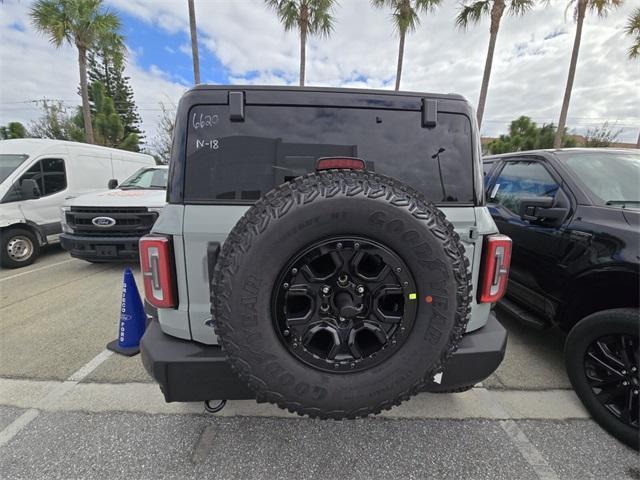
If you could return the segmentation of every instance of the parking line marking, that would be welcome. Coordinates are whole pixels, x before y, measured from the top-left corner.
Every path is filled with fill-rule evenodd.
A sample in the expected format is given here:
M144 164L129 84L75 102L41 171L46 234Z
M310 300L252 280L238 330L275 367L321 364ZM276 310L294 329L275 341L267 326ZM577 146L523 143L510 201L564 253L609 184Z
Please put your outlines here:
M483 400L489 410L493 414L498 418L505 419L497 421L501 427L509 437L516 448L541 480L558 480L559 478L555 472L542 455L525 434L492 394L485 388L476 388L474 389Z
M37 403L37 408L30 408L22 414L0 432L0 447L4 446L20 432L25 427L38 417L42 408L51 403L56 401L66 394L95 369L112 355L113 351L104 350L75 372L65 381L55 387Z
M4 282L4 281L12 279L25 275L36 272L56 266L64 264L69 262L74 261L73 257L72 259L68 259L63 261L48 265L37 268L19 273L6 277L0 279L0 282Z

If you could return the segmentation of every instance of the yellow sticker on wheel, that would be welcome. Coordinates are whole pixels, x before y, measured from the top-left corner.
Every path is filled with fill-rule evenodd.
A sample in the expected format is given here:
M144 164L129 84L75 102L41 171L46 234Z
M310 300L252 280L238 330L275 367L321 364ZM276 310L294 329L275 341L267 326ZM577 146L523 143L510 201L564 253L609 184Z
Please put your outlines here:
M409 300L415 300L417 298L417 294L415 293L410 293L409 296Z

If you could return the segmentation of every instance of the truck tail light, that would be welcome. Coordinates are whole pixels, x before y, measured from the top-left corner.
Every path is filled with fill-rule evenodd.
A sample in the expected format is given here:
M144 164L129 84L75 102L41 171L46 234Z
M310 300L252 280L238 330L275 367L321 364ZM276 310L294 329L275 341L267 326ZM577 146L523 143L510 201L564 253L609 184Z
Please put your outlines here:
M332 169L353 169L364 170L366 165L362 159L353 157L322 157L324 158L319 158L316 164L316 170L318 171Z
M485 237L483 257L483 266L481 270L481 278L479 294L479 303L492 303L497 301L504 296L507 286L511 256L511 239L504 235L493 235Z
M171 247L171 241L168 237L148 235L141 238L139 242L140 260L144 283L145 296L148 302L158 308L175 308L177 304L176 286L173 265L173 253Z

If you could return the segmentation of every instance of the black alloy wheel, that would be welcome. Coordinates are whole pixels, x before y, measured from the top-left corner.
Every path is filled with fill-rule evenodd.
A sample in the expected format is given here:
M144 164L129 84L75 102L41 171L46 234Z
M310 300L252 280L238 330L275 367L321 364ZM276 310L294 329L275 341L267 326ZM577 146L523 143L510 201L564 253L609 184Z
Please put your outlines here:
M598 338L589 345L584 356L585 373L589 384L598 401L617 418L624 423L636 429L639 427L640 399L640 374L638 370L639 359L639 336L620 334L613 334Z
M356 372L372 367L387 359L401 347L412 327L416 316L416 302L406 300L416 296L415 282L405 263L386 246L365 237L334 237L317 242L297 254L283 270L273 291L273 320L282 341L293 355L307 364L319 369L332 372Z
M640 325L640 312L634 308L618 308L596 312L579 321L568 334L565 346L565 362L569 378L576 393L595 421L612 435L636 450L640 449L639 409L640 385L640 342L638 333Z

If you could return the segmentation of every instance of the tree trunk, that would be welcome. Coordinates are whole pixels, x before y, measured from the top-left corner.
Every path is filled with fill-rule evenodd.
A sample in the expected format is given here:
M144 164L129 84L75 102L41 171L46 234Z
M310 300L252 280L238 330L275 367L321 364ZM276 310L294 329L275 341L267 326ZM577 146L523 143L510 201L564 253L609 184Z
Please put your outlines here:
M93 131L88 90L86 63L86 48L82 46L77 46L78 50L78 55L81 91L82 103L82 110L85 133L85 141L91 144L95 143Z
M554 140L554 148L561 148L562 144L562 140L566 124L566 121L575 74L579 50L584 19L586 11L586 4L587 0L579 0L577 7L577 24L569 71L563 101L557 131Z
M194 0L188 0L189 17L192 53L194 76L194 82L196 85L200 84L199 54L198 49L197 34L195 12L194 4Z
M306 65L306 51L307 31L306 26L302 24L300 32L300 62L299 83L300 87L305 85Z
M501 0L496 0L493 5L491 13L490 39L485 64L481 88L477 110L477 120L478 126L480 129L482 123L488 88L492 67L492 63L501 19L504 9L504 2Z
M399 90L402 72L403 58L404 54L405 38L406 32L401 30L400 36L398 56L397 67L395 87L395 91Z

